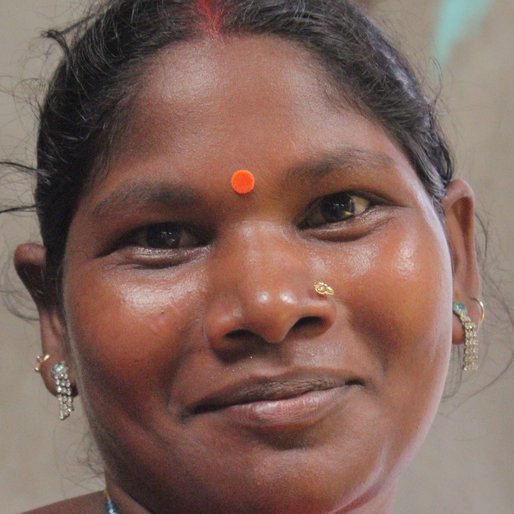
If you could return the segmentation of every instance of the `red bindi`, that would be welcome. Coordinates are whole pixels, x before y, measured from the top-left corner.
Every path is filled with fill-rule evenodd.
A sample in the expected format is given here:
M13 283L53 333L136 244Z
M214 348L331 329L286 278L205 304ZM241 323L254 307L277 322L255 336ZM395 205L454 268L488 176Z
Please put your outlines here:
M231 178L231 185L235 192L242 195L252 192L255 186L255 180L254 176L250 171L246 170L241 170L234 172Z

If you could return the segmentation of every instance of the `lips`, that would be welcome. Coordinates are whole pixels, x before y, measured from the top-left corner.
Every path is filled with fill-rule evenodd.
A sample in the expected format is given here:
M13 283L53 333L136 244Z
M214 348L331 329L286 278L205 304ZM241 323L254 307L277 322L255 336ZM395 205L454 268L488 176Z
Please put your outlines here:
M212 416L244 427L263 430L273 430L296 429L314 424L325 416L338 405L347 392L351 389L364 385L362 380L355 378L316 376L294 376L290 377L262 377L230 385L207 395L191 405L186 410L186 417L195 417Z
M294 398L313 391L324 391L342 386L348 383L355 383L359 381L340 381L325 379L298 379L296 380L283 381L277 380L266 380L261 383L251 384L244 384L222 392L217 393L202 400L190 410L191 414L199 414L229 407L235 405L241 405L256 402L284 400Z

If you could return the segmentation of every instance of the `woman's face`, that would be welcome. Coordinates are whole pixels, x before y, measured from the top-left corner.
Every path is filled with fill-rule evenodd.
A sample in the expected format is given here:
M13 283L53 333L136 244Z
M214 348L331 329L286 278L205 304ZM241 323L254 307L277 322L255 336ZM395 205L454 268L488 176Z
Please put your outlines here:
M348 510L370 501L367 512L390 495L395 478L425 435L440 399L451 346L452 270L447 240L431 201L405 156L382 128L345 104L307 51L279 39L250 37L184 44L161 54L147 75L108 169L83 196L70 228L65 260L64 293L68 356L92 429L105 461L108 481L113 489L122 489L152 512L179 512L312 513ZM252 170L257 184L249 195L237 195L230 185L231 174L240 169ZM333 297L315 293L314 282L325 281L336 291Z

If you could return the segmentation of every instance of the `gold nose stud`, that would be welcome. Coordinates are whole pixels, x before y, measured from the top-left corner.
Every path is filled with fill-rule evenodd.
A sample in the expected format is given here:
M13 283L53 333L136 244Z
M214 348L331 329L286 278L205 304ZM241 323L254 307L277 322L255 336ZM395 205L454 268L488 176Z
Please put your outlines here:
M320 281L318 281L314 284L314 288L317 294L324 296L327 295L333 295L335 294L333 288L324 282Z

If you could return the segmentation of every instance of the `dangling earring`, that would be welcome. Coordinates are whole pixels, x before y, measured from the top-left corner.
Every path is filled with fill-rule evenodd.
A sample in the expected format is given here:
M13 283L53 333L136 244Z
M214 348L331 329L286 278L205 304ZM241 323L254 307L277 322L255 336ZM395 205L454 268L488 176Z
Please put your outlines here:
M36 373L40 373L41 371L41 367L45 362L51 358L51 354L46 354L42 355L38 355L36 358L36 359L37 362L35 367L34 370Z
M74 409L73 404L73 398L71 389L71 385L68 374L69 369L65 361L62 361L55 364L52 368L51 374L55 382L59 404L59 416L60 420L64 420L68 417Z
M478 329L477 324L472 321L465 306L462 304L457 302L453 302L452 309L459 319L464 331L464 352L462 368L465 371L476 371L478 368L478 342L477 333Z

